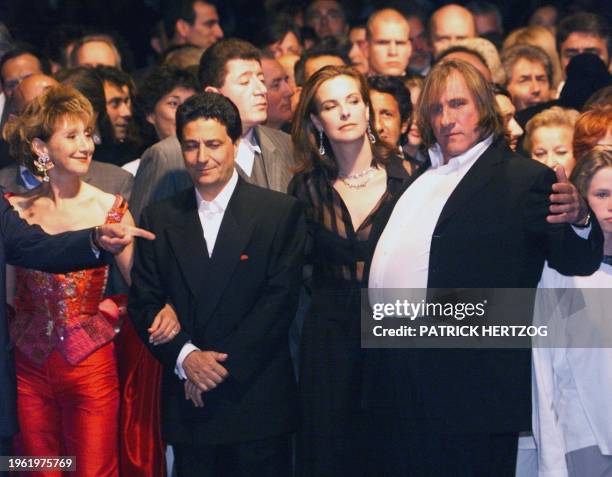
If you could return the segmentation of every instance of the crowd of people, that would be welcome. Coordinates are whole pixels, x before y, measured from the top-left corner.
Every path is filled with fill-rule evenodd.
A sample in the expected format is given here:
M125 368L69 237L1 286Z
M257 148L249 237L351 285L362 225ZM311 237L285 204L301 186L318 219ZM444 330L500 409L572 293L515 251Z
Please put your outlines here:
M0 26L0 185L3 189L1 236L5 251L6 322L0 312L0 340L7 353L0 362L0 455L74 457L77 476L277 477L612 476L612 408L603 396L612 386L610 355L605 346L573 345L527 349L367 349L362 346L365 289L379 301L396 289L533 289L528 315L571 332L573 323L548 316L569 299L544 289L610 288L612 284L612 39L609 13L542 3L523 25L505 32L509 20L494 3L364 2L356 12L340 0L311 0L302 5L271 5L263 23L245 39L231 34L231 16L216 0L161 2L162 19L151 27L155 61L136 71L126 41L104 29L67 28L53 51L23 42L9 24ZM584 297L588 309L603 316L593 321L592 337L603 333L606 294ZM61 475L61 469L29 469L27 475Z

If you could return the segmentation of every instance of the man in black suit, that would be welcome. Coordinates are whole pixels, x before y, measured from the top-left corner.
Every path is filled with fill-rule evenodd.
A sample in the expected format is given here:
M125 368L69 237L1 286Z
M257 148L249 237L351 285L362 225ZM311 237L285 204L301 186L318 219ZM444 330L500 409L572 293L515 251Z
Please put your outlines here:
M600 230L594 225L586 241L567 223L584 224L586 213L576 206L571 184L555 183L555 173L535 161L521 157L511 151L504 140L502 119L496 108L493 92L475 68L464 62L451 60L435 66L429 74L421 94L422 106L418 116L424 144L428 147L429 161L399 199L377 245L370 272L370 287L383 289L488 288L536 288L545 261L563 274L587 275L598 269L602 256ZM528 349L487 350L483 349L414 349L410 350L375 350L370 356L364 386L364 402L381 420L394 423L396 436L383 451L390 469L377 475L402 476L514 476L518 432L530 430L530 354ZM550 206L551 191L553 196L569 203Z
M45 234L39 226L29 225L18 216L7 200L0 197L0 303L5 304L5 263L55 273L62 273L83 268L98 266L102 265L106 254L100 255L101 249L114 254L118 253L132 240L132 236L140 236L150 240L155 237L140 229L119 224L105 224L93 229L64 233L52 236ZM0 456L10 455L10 439L17 432L16 389L13 349L9 342L9 336L5 314L5 306L0 306L0 390Z
M295 427L296 392L287 339L289 326L297 305L305 232L304 218L296 200L286 195L249 184L237 175L234 162L241 126L238 109L224 96L214 93L202 93L189 99L177 109L176 126L185 166L195 186L147 208L142 213L141 224L157 232L159 239L154 245L139 243L133 270L129 304L129 312L142 338L148 343L147 329L158 311L167 303L172 303L181 324L181 331L168 343L149 347L164 366L162 422L165 438L174 446L178 476L290 476L290 436Z

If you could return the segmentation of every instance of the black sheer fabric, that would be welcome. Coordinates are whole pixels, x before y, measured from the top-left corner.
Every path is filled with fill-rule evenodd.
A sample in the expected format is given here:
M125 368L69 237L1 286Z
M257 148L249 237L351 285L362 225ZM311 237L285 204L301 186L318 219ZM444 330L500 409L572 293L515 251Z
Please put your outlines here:
M387 189L363 223L355 231L347 207L324 172L314 171L297 175L288 190L303 203L306 213L309 236L307 262L313 273L307 283L312 300L310 310L304 321L300 351L300 390L302 426L298 440L297 476L361 476L366 466L361 457L365 456L364 420L360 410L361 370L362 353L360 347L360 288L367 286L367 275L374 248L395 203L409 176L400 158L393 158L387 166Z

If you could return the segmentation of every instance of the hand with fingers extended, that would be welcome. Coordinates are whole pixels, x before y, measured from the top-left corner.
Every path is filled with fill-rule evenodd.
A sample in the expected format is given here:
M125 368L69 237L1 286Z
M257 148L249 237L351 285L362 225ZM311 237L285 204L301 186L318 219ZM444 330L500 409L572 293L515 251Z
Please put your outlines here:
M583 225L588 215L588 208L583 198L579 195L577 190L573 184L569 181L562 166L558 165L555 170L557 181L553 186L553 192L550 197L551 205L549 209L551 214L547 216L548 223L567 223L577 225Z
M185 400L191 400L195 407L203 407L204 403L202 395L204 391L201 390L196 384L189 380L184 381L185 393Z
M113 223L111 224L105 224L95 227L93 230L92 238L94 243L97 247L115 255L123 251L124 248L133 242L134 237L140 237L149 240L155 240L155 235L148 231L140 228L119 223Z
M225 367L220 364L228 358L227 354L214 351L191 351L183 361L182 366L188 379L194 383L201 391L209 391L213 389L223 382L229 374Z
M149 342L154 345L158 345L166 343L172 340L177 335L181 328L178 318L174 309L171 304L166 304L158 313L155 317L153 322L150 328L148 328L149 336Z

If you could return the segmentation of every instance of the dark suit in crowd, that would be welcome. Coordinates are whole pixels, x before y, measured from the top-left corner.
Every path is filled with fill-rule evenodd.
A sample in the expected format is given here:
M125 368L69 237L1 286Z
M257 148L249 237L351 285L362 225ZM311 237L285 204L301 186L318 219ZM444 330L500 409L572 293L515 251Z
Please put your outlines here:
M296 200L286 195L256 187L239 179L222 220L212 255L208 255L200 221L193 187L145 209L140 220L141 225L157 234L157 241L149 243L139 242L132 274L133 282L130 295L129 313L144 340L156 313L167 301L175 307L182 329L170 343L150 347L151 351L164 364L163 397L163 426L165 437L174 447L178 474L184 476L232 475L228 469L237 469L238 475L285 477L290 460L290 435L297 427L296 414L297 395L287 336L297 305L305 238L305 225L302 211ZM212 350L229 354L223 364L230 376L214 389L203 393L204 408L197 408L185 398L184 384L174 373L180 351L188 341L202 350Z

